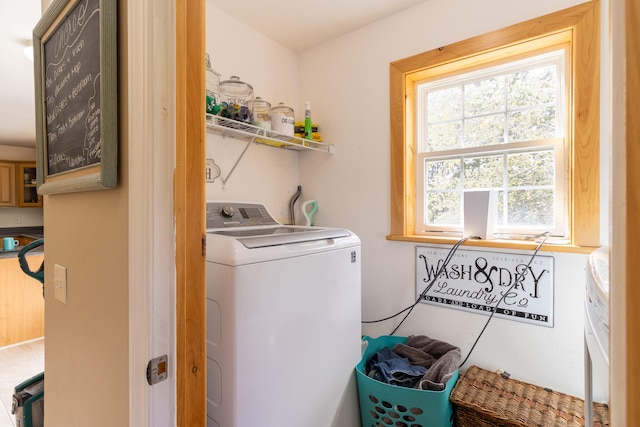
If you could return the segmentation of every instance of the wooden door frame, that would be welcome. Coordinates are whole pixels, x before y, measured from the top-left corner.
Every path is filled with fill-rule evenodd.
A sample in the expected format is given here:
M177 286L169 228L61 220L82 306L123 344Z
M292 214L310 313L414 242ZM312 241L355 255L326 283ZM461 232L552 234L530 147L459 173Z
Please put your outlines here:
M204 57L205 47L205 0L176 0L176 158L174 188L174 209L176 225L176 382L177 427L204 427L206 423L206 328L205 243L205 128L204 124L205 106L203 95L205 91Z
M640 170L638 166L640 162L640 123L637 117L637 101L640 97L640 50L636 44L640 37L640 7L636 0L626 0L625 14L626 18L625 29L626 63L626 121L627 125L625 143L627 155L627 180L628 184L626 194L627 199L626 208L627 225L626 256L626 313L627 339L626 366L628 377L626 394L627 404L627 426L640 426L640 407L637 403L640 396L640 344L640 292L636 275L635 266L640 258L640 228L637 217L640 207Z
M612 39L613 77L612 161L611 216L612 222L610 276L611 283L610 308L610 354L611 426L640 426L640 406L636 404L640 394L640 310L640 297L635 268L640 258L640 226L636 220L640 204L640 123L636 118L637 100L640 96L640 52L636 42L640 36L640 7L636 0L610 0Z
M640 237L640 228L637 218L640 201L640 124L636 116L637 100L640 96L640 51L637 46L637 41L640 36L640 8L636 0L613 1L613 27L624 28L623 41L617 44L620 54L618 59L614 61L614 82L618 81L619 92L614 93L614 102L617 94L619 104L614 104L614 148L613 158L614 172L613 188L619 192L621 203L613 206L614 237L612 251L612 295L614 312L612 322L612 336L613 352L618 347L616 340L622 343L621 359L612 353L612 385L623 385L619 399L619 407L615 408L616 400L612 400L614 415L611 425L622 425L635 426L640 425L640 407L636 403L640 395L640 328L640 292L637 281L635 267L640 257L640 248L638 244ZM615 73L617 64L622 71L622 75ZM616 298L616 286L623 290ZM616 175L622 175L620 181L615 179ZM621 319L614 317L621 314L625 317ZM616 115L616 105L621 107ZM625 326L618 329L618 324ZM620 225L616 226L616 219Z

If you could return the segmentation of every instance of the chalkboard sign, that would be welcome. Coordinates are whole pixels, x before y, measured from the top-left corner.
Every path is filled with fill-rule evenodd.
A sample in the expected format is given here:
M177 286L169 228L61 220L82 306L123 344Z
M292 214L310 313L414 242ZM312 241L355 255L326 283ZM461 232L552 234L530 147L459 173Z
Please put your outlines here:
M115 188L117 181L117 31L116 1L102 0L60 0L51 4L34 30L34 57L35 69L38 178L38 193L45 194Z

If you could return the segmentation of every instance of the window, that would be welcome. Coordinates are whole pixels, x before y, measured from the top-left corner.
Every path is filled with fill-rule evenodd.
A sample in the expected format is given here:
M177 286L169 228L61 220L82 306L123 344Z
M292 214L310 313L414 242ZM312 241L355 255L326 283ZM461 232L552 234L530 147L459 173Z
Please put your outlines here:
M489 190L494 192L493 204L494 233L514 235L535 235L548 230L557 236L566 237L567 204L565 156L565 92L565 48L498 65L489 64L484 68L451 77L447 74L415 83L415 130L418 149L416 157L416 234L427 234L434 231L459 233L463 231L463 193L468 190Z
M465 190L491 189L494 200L494 232L502 233L500 237L519 238L549 230L555 235L566 237L570 242L563 250L575 250L599 245L599 67L598 2L588 2L553 14L394 62L390 66L391 100L391 232L388 239L439 242L455 241L461 235L463 195ZM520 247L516 241L477 242L484 246Z

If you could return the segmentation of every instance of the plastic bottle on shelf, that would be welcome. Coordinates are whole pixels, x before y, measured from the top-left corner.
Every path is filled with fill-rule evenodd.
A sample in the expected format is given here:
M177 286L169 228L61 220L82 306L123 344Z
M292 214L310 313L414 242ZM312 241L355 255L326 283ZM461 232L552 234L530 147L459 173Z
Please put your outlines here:
M311 102L307 101L305 103L305 112L304 131L304 135L305 139L311 140L313 139L312 132L311 110L310 103Z
M219 100L219 74L212 68L210 56L207 52L206 57L206 114L217 115L220 109Z

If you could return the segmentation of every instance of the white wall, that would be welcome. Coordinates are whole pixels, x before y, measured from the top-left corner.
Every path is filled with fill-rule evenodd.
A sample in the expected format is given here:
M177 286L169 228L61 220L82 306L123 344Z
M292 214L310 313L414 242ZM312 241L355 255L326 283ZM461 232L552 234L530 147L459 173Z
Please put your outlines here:
M336 143L337 153L330 157L300 157L300 182L319 203L317 224L351 228L361 237L363 258L362 311L365 320L382 318L410 305L415 299L415 243L386 241L390 223L389 168L389 62L413 55L581 3L577 1L512 2L497 0L478 2L471 0L431 0L300 54L300 100L308 99L312 102L314 118L327 142ZM493 319L465 368L473 364L492 370L500 368L511 373L513 377L581 397L583 393L583 289L586 255L554 253L556 270L555 281L555 328L548 328L500 319ZM459 345L465 356L487 318L480 315L420 304L399 331L398 335L425 334ZM389 333L396 324L387 322L381 325L363 327L363 333L374 336ZM596 399L604 397L596 392Z
M207 24L206 45L211 57L213 67L221 76L222 81L234 74L253 86L255 96L259 96L276 106L280 101L296 110L296 118L303 117L304 111L295 107L298 102L298 55L234 19L207 2ZM221 169L221 177L214 182L207 184L207 200L239 200L265 203L272 214L281 221L287 221L289 202L298 185L298 152L257 144L252 144L224 186L220 179L226 178L247 143L208 133L206 153L208 159L213 159Z
M0 208L0 228L4 228L41 226L43 225L43 208ZM16 218L19 218L19 223L16 222Z

